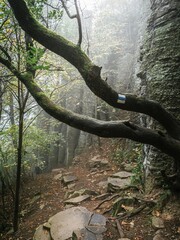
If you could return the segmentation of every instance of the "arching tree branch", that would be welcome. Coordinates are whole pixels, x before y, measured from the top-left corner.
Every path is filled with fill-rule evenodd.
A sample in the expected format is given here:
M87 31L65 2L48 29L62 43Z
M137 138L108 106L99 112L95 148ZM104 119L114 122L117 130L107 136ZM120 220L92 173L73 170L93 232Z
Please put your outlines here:
M95 66L84 52L77 46L71 42L51 31L46 28L38 22L35 19L32 14L27 7L24 0L8 0L21 27L30 35L36 40L44 46L53 52L57 54L65 59L75 67L80 73L85 81L87 85L92 91L96 95L105 101L110 105L114 107L122 109L146 114L152 117L158 121L167 130L168 134L176 139L180 139L180 123L167 111L158 103L154 101L150 101L128 94L125 95L125 101L122 103L118 101L118 93L113 89L101 78L100 74L101 68Z
M8 60L4 59L0 56L0 62L6 66L27 88L39 105L49 114L58 120L78 129L97 135L101 137L112 138L127 138L139 142L152 145L171 156L175 158L180 155L180 141L174 139L166 135L163 135L153 130L140 127L130 122L124 121L103 121L77 114L58 106L51 101L33 79L33 74L31 73L24 75L17 71L17 69Z

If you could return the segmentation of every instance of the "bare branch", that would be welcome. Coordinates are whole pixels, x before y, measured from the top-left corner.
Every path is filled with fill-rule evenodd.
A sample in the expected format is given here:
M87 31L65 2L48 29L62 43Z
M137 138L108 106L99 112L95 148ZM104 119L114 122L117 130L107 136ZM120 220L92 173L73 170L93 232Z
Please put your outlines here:
M69 10L64 1L65 0L61 0L63 7L65 10L69 18L73 19L75 18L77 19L78 27L79 35L79 39L77 44L80 48L82 41L82 30L81 17L80 17L78 5L77 0L74 0L74 2L76 10L76 14L72 15L70 14Z
M78 5L77 0L74 0L75 4L75 6L77 14L76 18L77 18L78 25L79 35L78 45L80 48L82 41L82 30L81 17L80 17Z

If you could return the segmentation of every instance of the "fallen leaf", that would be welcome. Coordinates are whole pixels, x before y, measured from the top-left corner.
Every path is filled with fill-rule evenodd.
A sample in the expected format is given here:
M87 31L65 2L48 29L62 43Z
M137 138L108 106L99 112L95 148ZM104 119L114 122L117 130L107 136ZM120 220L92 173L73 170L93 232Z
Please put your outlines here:
M135 208L134 207L126 206L122 204L121 207L126 211L131 211Z

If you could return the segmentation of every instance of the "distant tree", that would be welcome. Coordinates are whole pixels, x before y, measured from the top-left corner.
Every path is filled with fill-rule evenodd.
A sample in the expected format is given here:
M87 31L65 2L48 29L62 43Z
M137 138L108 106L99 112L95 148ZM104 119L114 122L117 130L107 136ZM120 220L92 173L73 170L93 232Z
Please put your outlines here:
M17 69L5 54L0 56L0 62L10 70L27 88L37 102L45 111L58 120L78 129L103 137L110 138L126 138L143 143L152 145L167 154L173 157L177 166L177 174L180 178L180 122L160 104L153 100L148 100L133 95L116 92L101 76L101 67L94 65L87 55L82 50L79 43L75 44L69 41L63 37L48 29L39 22L37 21L24 0L8 0L8 1L14 12L16 18L24 31L46 48L67 60L70 63L77 69L92 92L113 107L129 111L132 111L145 114L153 118L161 124L166 131L165 133L155 130L139 126L129 121L102 121L77 114L58 106L51 101L36 82L34 81L33 74L30 72L24 74Z

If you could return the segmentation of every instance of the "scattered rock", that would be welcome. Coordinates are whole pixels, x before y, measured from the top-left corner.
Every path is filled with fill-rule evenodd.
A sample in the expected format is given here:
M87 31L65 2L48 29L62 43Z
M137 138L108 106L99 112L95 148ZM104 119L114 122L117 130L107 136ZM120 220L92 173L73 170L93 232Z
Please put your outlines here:
M114 177L109 177L108 180L108 192L114 192L125 189L129 184L130 186L131 180L130 178L124 178L122 179Z
M36 230L35 234L34 235L33 240L51 240L51 238L50 231L43 227L43 225L40 225Z
M87 189L81 189L77 191L73 191L67 192L67 193L65 197L66 198L74 198L79 196L86 195L97 196L98 194L99 193L93 190Z
M64 203L69 204L77 205L83 201L84 201L90 198L90 195L84 195L80 196L66 200Z
M109 164L109 162L105 159L101 159L99 155L98 155L94 157L88 162L89 164L90 169L107 167Z
M134 175L133 173L124 171L121 171L116 173L110 176L113 178L118 178L123 179L131 177Z
M63 181L64 185L67 185L75 181L77 181L77 177L72 175L66 175L68 176L64 176L62 179L62 183Z
M112 175L108 179L108 192L113 192L125 189L129 184L130 186L131 181L131 177L134 175L132 173L124 171L123 171L116 173Z
M164 236L162 236L162 234L161 230L158 230L155 234L155 235L153 239L154 240L165 240Z
M164 225L164 221L159 217L153 216L152 219L152 226L155 228L160 229L166 227Z
M72 184L68 184L67 188L68 186L68 189L74 189L76 185L75 183L70 183Z
M50 226L49 222L47 222L43 224L43 228L49 230L51 228L51 224Z
M56 180L61 180L62 178L62 173L58 173L60 174L55 175L53 179L53 180L58 181Z
M86 208L82 207L73 207L73 208L63 211L55 215L50 219L49 220L49 224L51 225L50 232L53 240L66 240L70 238L71 239L76 240L80 239L83 240L90 240L103 239L102 232L103 234L106 230L106 219L103 215L93 213L87 210ZM46 238L42 239L45 240L46 240Z

